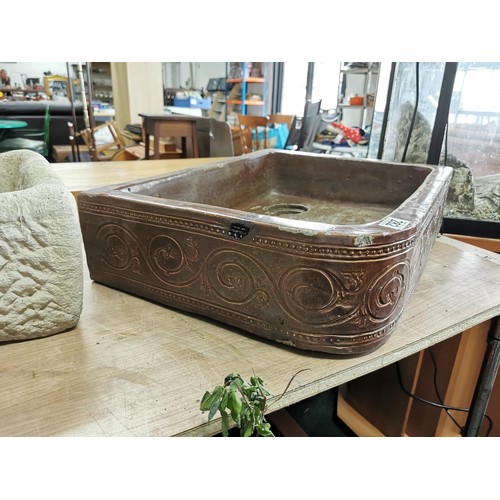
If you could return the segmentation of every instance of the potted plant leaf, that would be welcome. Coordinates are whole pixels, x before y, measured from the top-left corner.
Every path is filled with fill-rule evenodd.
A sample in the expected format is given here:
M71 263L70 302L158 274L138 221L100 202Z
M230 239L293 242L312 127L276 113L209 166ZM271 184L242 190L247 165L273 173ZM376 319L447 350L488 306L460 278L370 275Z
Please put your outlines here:
M231 373L225 377L223 385L216 386L213 391L206 391L200 403L200 411L208 411L208 422L219 412L222 419L222 434L225 438L229 435L230 419L239 427L241 437L259 436L266 437L274 437L270 423L266 421L265 415L269 409L268 398L272 395L261 378L255 375L250 378L250 382L246 382L239 374ZM285 390L275 402L281 399L297 374L305 370L301 370L292 377Z

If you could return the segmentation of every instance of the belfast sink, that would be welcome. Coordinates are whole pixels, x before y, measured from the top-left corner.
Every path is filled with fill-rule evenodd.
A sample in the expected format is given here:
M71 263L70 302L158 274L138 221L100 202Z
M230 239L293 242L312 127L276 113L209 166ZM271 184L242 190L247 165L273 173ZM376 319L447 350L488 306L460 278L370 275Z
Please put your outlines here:
M300 349L344 355L368 353L383 344L393 330L423 269L441 225L443 208L452 171L449 167L393 163L278 150L265 150L166 175L82 192L78 197L79 216L91 278L97 282L182 310L197 313L262 337Z

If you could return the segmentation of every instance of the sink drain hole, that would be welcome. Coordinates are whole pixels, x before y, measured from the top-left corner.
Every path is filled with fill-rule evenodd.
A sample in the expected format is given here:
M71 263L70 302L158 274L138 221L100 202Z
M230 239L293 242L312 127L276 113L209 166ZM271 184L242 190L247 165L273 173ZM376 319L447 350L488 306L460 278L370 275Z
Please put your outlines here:
M273 215L277 216L284 215L294 215L304 213L310 209L307 206L298 204L275 204L267 207L266 213L269 215Z

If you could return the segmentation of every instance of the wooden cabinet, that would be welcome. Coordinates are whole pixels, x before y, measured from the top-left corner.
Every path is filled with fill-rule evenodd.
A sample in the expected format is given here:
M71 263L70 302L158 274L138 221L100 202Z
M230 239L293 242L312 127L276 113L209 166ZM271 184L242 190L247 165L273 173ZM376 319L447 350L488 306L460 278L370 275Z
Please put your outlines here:
M406 436L418 437L443 436L460 436L467 419L467 411L446 410L416 398L448 406L466 409L470 407L486 347L487 334L491 322L487 321L401 361L397 364L392 364L339 387L339 393L337 411L338 417L359 436L387 436L391 437ZM500 436L500 423L491 429L490 435ZM488 423L485 418L480 435L486 435ZM495 402L495 391L491 398L490 409ZM500 394L500 388L496 391Z

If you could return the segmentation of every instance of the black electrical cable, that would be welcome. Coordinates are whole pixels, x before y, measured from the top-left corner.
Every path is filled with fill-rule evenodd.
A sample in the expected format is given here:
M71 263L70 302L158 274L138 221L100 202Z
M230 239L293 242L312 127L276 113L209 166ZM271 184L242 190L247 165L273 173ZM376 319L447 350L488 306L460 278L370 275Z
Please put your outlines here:
M437 364L432 348L428 347L428 351L430 355L434 370L434 374L433 379L434 389L437 396L440 404L444 405L444 399L441 395L438 385L437 380ZM450 412L450 409L446 408L444 409L450 418L460 430L461 432L464 430L463 428Z
M407 152L411 138L412 133L416 118L418 105L419 101L419 64L417 61L416 66L416 86L415 90L416 90L415 104L412 117L410 126L406 142L401 161L403 164L405 161Z
M455 407L434 402L420 397L414 394L407 390L403 383L399 366L399 362L395 362L398 380L398 381L402 390L410 397L416 400L421 402L441 409L448 410L457 411L468 412L471 410L468 408ZM489 416L485 414L485 418L488 422L488 428L485 437L488 437L491 431L493 424L492 420ZM460 426L462 432L463 434L464 429Z
M434 388L437 396L440 403L444 406L444 399L441 395L437 383L437 364L432 348L429 347L428 350L433 364L434 370ZM463 435L465 428L459 424L457 420L456 420L449 411L453 409L450 407L444 408L446 412L450 418L460 430ZM488 422L488 429L486 435L487 437L490 433L493 425L492 419L488 415L484 415ZM471 410L466 409L467 412Z

